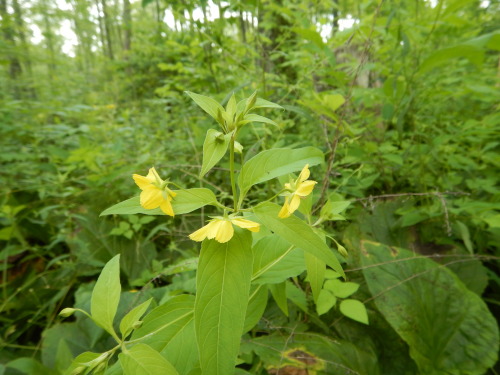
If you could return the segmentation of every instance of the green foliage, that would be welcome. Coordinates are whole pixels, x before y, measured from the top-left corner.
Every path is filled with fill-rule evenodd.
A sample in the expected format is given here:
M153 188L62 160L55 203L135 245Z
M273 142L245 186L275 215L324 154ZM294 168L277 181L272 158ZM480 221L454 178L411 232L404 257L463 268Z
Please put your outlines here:
M337 373L380 374L497 373L499 271L498 104L499 6L495 1L373 1L313 2L309 1L251 2L133 2L113 0L73 1L65 7L53 0L4 0L0 9L2 58L0 62L0 182L0 374L139 373L220 374ZM175 194L173 219L159 209L142 208L131 174L145 174L153 165ZM200 248L187 237L212 220L236 217L260 223L260 231L251 233L232 224L235 235L226 244L206 238ZM312 180L319 182L288 219L277 217L288 192L285 188L308 163Z

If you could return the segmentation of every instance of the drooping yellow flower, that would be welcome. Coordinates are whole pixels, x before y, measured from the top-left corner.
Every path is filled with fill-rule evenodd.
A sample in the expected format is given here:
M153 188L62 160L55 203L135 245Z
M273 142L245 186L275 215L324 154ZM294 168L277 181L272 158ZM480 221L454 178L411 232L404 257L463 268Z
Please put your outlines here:
M167 188L168 182L161 179L154 167L150 168L147 176L143 176L135 174L132 176L135 182L142 191L140 195L140 203L143 208L148 209L154 209L159 207L166 215L175 216L171 202L176 195L176 193Z
M253 232L258 232L260 229L260 224L243 218L232 218L216 217L203 227L189 235L190 239L198 242L202 241L206 238L215 240L221 243L226 243L231 239L234 233L233 224L245 229L247 229Z
M310 194L313 190L314 186L317 182L312 180L306 180L310 177L310 172L307 163L302 170L297 180L285 184L285 189L288 191L284 194L286 195L285 202L283 206L278 215L281 218L287 218L298 208L300 204L300 200L304 198Z

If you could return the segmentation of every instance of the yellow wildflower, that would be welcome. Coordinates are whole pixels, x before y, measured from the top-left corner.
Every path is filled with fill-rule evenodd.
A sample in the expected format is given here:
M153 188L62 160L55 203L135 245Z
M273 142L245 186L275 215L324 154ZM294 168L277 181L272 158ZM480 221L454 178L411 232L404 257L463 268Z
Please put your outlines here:
M233 224L251 231L252 232L258 232L260 229L260 224L243 218L232 218L216 217L203 227L189 235L190 239L198 242L202 241L206 238L215 240L221 243L226 243L231 239L234 233Z
M149 169L149 172L147 176L143 176L135 174L132 176L135 182L142 191L140 195L140 203L143 208L148 209L154 209L159 207L166 215L174 216L174 212L171 203L172 199L176 196L176 193L167 188L168 182L161 179L154 167Z
M312 180L306 180L310 177L310 172L307 163L302 170L297 180L285 184L285 189L288 191L284 194L286 195L285 202L283 206L278 215L281 218L287 218L298 208L300 204L300 200L304 198L310 194L313 190L314 186L317 182Z

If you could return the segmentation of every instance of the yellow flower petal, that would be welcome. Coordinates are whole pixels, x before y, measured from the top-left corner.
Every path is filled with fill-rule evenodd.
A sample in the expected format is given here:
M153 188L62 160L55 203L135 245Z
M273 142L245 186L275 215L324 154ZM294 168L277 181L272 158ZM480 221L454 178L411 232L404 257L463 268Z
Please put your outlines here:
M260 224L249 220L240 218L236 218L231 220L232 223L242 228L250 230L252 232L259 232L260 228Z
M152 183L155 182L159 184L161 184L163 181L159 176L155 168L153 166L151 169L150 167L148 174L146 178L150 180Z
M278 215L278 217L282 218L286 218L290 216L291 214L291 212L289 210L289 197L285 197L285 202Z
M153 209L159 207L162 202L164 201L161 190L158 188L148 188L144 190L143 190L140 195L140 203L143 208L148 209Z
M295 192L296 195L304 197L309 195L312 191L314 187L317 182L316 181L308 180L310 181L305 181L301 183Z
M290 201L288 210L291 215L294 211L296 211L300 204L300 196L293 194Z
M207 236L208 230L208 225L205 225L205 226L190 234L189 237L191 240L200 242L204 240Z
M216 236L218 232L219 228L221 224L221 220L220 220L217 219L212 221L207 224L207 238L210 239L214 239Z
M229 241L232 237L234 233L234 230L232 224L229 220L219 220L220 224L219 224L217 233L215 237L216 240L221 243L225 243Z
M302 170L297 180L297 182L301 183L302 182L306 181L309 177L310 176L310 172L308 168L308 164L306 164Z
M166 214L173 217L174 215L173 207L172 206L170 202L172 199L169 195L167 200L163 200L161 204L160 205L160 209Z
M143 190L151 186L151 182L148 178L137 174L133 174L133 176L132 176L136 184Z

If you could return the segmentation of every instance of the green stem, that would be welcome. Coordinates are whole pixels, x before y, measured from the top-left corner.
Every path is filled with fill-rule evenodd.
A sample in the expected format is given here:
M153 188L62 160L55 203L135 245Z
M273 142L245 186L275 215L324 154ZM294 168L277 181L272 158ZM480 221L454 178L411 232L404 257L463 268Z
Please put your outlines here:
M231 183L233 198L234 206L234 210L237 211L238 205L236 185L235 181L234 164L234 150L235 138L236 134L234 133L231 138L230 143L230 175Z

